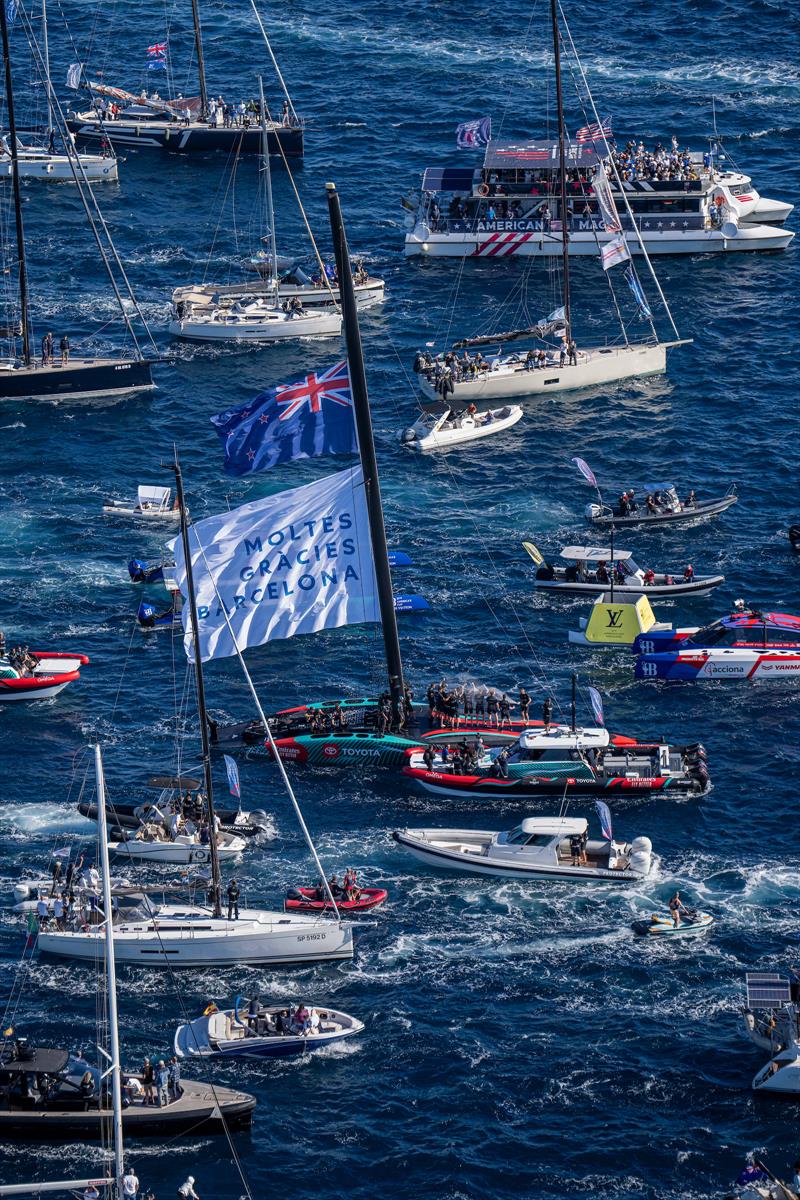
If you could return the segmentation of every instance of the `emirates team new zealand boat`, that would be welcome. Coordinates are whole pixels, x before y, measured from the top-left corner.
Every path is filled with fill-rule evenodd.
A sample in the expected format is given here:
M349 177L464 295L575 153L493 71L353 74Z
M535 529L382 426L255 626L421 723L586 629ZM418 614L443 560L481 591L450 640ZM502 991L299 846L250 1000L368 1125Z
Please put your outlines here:
M566 798L640 794L669 794L673 796L699 796L707 790L710 780L703 746L675 747L663 742L614 747L605 728L578 728L524 732L513 746L486 750L475 765L467 767L461 759L436 756L429 767L420 753L412 753L403 773L431 794L489 799L522 800L558 796Z
M20 185L20 169L6 6L2 4L0 14L3 53L16 243L15 265L18 279L19 299L19 317L0 328L0 340L9 343L8 353L0 358L0 400L51 399L88 399L103 396L118 396L150 389L154 386L150 363L141 352L122 293L127 290L127 299L144 323L91 188L81 167L79 156L75 160L75 184L89 224L101 250L104 265L110 277L125 325L132 340L133 354L129 357L110 355L96 358L72 356L54 349L51 336L45 333L41 363L36 362L33 346L25 236ZM8 261L7 245L3 242L4 258ZM5 269L12 270L12 264L6 260ZM115 264L119 277L114 275Z
M689 681L718 680L795 680L800 678L800 616L746 609L743 604L735 612L701 628L654 629L635 638L633 649L636 655L635 678L647 680L659 679Z

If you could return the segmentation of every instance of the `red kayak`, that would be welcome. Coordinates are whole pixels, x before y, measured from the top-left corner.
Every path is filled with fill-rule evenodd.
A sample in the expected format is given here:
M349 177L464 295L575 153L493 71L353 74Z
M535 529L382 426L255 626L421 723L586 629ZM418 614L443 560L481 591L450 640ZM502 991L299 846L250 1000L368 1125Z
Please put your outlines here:
M331 911L332 907L328 899L322 900L316 899L319 891L315 888L291 888L284 903L285 911L301 911L308 912ZM388 890L375 888L361 888L359 898L355 900L337 900L337 907L342 912L363 912L382 904L388 897Z

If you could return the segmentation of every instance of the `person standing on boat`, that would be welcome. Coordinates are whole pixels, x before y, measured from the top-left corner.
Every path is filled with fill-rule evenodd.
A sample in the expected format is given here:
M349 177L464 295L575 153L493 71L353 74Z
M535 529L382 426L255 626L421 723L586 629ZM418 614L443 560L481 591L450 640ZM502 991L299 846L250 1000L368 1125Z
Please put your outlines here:
M189 1175L186 1180L177 1190L177 1195L180 1200L201 1200L194 1188L195 1180L194 1176Z
M567 356L567 345L566 341L562 341L560 348L559 355L559 367L563 369L565 365Z
M686 566L683 576L684 583L692 583L694 576L694 569L691 563Z
M519 695L520 717L523 722L527 722L529 718L529 706L531 701L531 697L524 686L520 685L519 690Z
M232 878L227 886L228 909L227 920L239 920L239 907L240 889L236 879Z
M569 341L568 348L568 357L569 365L577 366L577 346L574 338Z
M155 1104L155 1070L149 1058L150 1057L144 1057L141 1075L142 1083L144 1091L144 1104Z
M166 1064L164 1060L160 1060L156 1072L157 1096L158 1107L167 1106L169 1103L169 1073Z
M542 711L544 730L545 734L549 734L551 726L553 710L553 704L552 699L548 694L543 703Z
M61 366L64 367L68 364L71 349L69 339L67 334L65 334L61 337L59 345L61 357Z
M476 689L475 694L475 715L483 720L485 713L485 702L487 690L485 684L479 684Z
M683 903L680 897L680 893L676 891L675 895L669 902L668 907L673 919L673 925L677 928L681 923L681 912L686 913L686 907Z
M52 363L54 342L53 341L53 336L51 332L47 332L42 338L41 345L41 365L44 367Z
M498 726L498 716L499 704L495 689L490 687L487 691L486 703L487 717L490 725Z
M510 709L511 705L506 693L503 693L499 701L500 729L507 725L510 727L511 723L510 714Z
M474 681L468 681L464 689L464 717L473 717L475 708L475 696L476 690Z
M182 1094L181 1083L181 1073L179 1060L173 1055L170 1059L168 1065L170 1094L173 1100L178 1100Z

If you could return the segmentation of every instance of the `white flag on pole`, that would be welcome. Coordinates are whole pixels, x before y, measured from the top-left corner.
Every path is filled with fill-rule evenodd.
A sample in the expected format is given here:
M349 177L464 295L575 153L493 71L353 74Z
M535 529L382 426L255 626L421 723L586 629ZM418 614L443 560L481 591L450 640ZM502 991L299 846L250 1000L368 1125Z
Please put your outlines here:
M381 621L370 539L361 465L192 524L189 533L199 626L202 661L236 654L236 646L225 616L226 612L240 649L342 625ZM176 578L183 596L188 596L182 544L177 538L172 546L176 561ZM188 659L194 661L189 604L183 607L184 645Z
M83 65L82 63L71 63L68 68L66 78L66 87L75 90L79 90Z
M601 257L603 269L607 270L611 267L630 258L629 252L627 248L624 236L620 234L611 239L601 250Z

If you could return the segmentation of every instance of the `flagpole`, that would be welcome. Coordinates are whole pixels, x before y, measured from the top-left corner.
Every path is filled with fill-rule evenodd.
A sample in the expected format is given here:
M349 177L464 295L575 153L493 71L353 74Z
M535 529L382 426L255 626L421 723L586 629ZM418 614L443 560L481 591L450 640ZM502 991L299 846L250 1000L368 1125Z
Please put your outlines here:
M329 182L326 186L329 215L333 239L354 409L362 467L388 674L394 727L400 727L404 692L403 671L385 529L363 353L349 253L339 197L335 183Z
M551 14L555 64L559 158L563 278L563 293L565 320L565 330L567 345L571 339L570 286L569 273L569 244L565 152L565 131L561 72L560 39L557 14L557 0L551 0Z
M176 448L173 467L176 481L176 492L180 515L180 530L185 564L190 620L194 651L194 663L206 801L210 836L209 843L211 862L213 898L213 913L215 917L221 917L221 878L213 797L213 785L209 733L199 632L199 626L188 532L188 516L185 503L182 475Z

